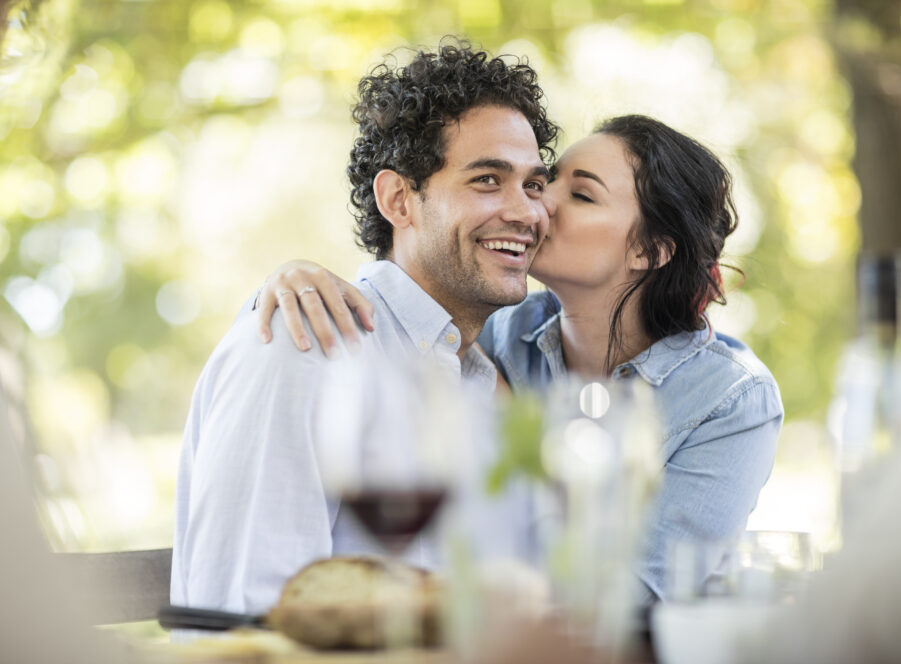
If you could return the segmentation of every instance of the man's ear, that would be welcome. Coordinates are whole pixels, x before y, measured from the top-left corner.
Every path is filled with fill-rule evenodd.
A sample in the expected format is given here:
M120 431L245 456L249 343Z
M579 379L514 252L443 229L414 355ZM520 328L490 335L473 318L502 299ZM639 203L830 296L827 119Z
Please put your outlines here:
M671 260L676 250L675 242L670 238L663 238L657 241L658 257L657 269L661 268ZM649 263L646 254L640 253L637 247L630 250L629 269L636 271L645 271L649 269Z
M384 169L377 174L373 182L373 189L379 213L397 229L408 227L412 222L411 207L409 203L409 197L412 192L409 181L395 171L388 169Z

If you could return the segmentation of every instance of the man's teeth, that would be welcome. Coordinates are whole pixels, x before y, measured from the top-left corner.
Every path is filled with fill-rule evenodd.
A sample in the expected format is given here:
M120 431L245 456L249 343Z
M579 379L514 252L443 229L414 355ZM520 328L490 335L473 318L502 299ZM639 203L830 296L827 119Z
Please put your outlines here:
M483 242L483 246L492 250L506 250L521 253L525 252L526 248L525 243L504 241L489 241Z

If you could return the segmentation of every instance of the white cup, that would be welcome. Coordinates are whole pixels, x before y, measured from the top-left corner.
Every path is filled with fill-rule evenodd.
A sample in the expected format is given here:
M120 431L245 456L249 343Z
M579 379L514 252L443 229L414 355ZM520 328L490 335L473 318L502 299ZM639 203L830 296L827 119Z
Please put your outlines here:
M654 651L660 664L737 664L741 653L748 651L754 643L765 637L767 622L785 610L785 607L742 601L725 597L694 603L660 603L652 610L651 621Z

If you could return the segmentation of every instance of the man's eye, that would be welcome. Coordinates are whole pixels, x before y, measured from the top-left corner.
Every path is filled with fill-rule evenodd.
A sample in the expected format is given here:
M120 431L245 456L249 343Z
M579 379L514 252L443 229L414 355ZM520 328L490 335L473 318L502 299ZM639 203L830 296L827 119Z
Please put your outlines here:
M498 184L498 180L496 176L492 175L483 175L475 179L475 182L482 183L480 184L496 185Z
M539 192L543 192L545 188L545 183L541 181L535 181L526 183L526 187L535 191Z

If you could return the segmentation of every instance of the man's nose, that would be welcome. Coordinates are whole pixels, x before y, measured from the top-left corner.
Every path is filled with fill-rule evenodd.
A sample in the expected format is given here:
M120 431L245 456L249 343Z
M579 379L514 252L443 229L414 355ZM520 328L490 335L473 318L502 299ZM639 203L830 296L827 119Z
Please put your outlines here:
M541 201L531 196L523 188L509 193L505 202L504 209L502 217L504 221L530 226L534 226L540 223L542 216L540 211Z

